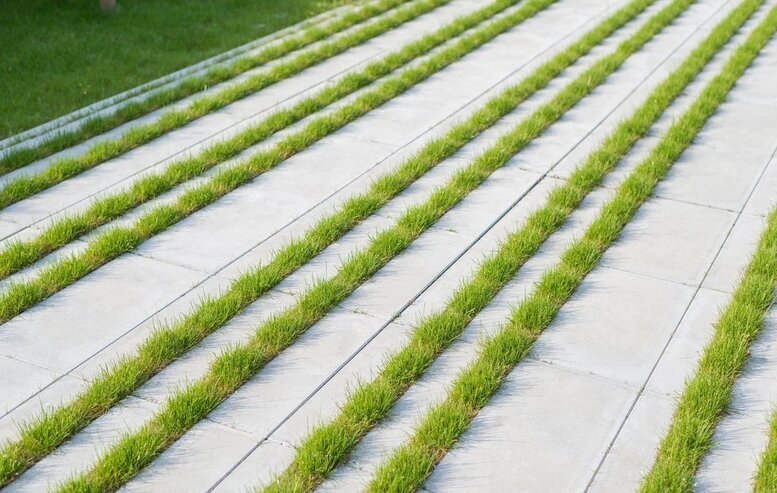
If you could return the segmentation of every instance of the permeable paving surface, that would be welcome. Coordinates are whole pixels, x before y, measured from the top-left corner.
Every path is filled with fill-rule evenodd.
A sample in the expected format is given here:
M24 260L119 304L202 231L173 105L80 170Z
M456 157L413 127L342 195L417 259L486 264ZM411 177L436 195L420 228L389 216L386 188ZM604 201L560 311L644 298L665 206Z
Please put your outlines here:
M411 0L173 104L180 109L403 11L429 4L425 12L162 135L0 209L0 263L125 190L320 94L337 87L435 33L441 41L400 66L206 169L23 261L0 281L0 311L11 314L0 328L0 484L9 491L122 489L128 491L362 490L485 491L635 491L645 486L679 402L755 252L774 218L777 197L777 39L752 47L753 60L632 215L545 323L545 329L468 414L466 424L439 421L439 428L424 427L446 401L462 393L461 376L476 363L516 310L530 305L549 271L569 256L568 248L596 228L608 208L689 114L710 96L708 90L759 32L775 28L774 1L742 3L734 0L560 1ZM663 110L615 157L610 169L543 233L535 247L476 309L459 313L461 329L426 356L371 419L349 419L363 388L386 381L427 320L449 311L474 275L498 276L483 266L518 231L537 223L536 213L563 190L579 187L581 167L633 116L655 102L666 81L694 62L701 48L710 51ZM777 399L777 313L769 308L710 437L692 463L686 490L747 491L761 468ZM166 107L1 177L0 188L54 168L61 162L164 118ZM446 434L446 426L456 431L428 464L401 458L427 437ZM230 183L244 159L279 155L273 166ZM344 226L333 218L357 202L366 211ZM216 182L218 193L197 206L192 189ZM339 10L313 27L380 3L372 0ZM116 233L144 222L142 238L122 244ZM181 204L175 221L143 219ZM614 27L585 49L579 48L608 22ZM740 15L736 25L712 49L709 42ZM433 162L401 176L408 162ZM289 250L317 231L316 243ZM310 28L302 26L283 34L279 42ZM473 171L473 164L498 162L486 171ZM520 90L525 95L507 104L503 98Z

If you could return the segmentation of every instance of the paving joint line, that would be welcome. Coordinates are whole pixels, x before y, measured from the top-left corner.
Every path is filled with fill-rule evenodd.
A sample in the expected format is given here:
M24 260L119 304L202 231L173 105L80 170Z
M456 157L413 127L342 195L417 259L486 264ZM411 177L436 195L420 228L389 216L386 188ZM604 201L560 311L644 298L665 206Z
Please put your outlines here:
M656 194L655 198L665 201L668 201L682 204L689 205L711 210L734 214L739 214L740 211L733 209L706 204L683 199L669 197Z
M161 264L184 269L197 273L204 274L208 276L206 280L216 275L215 273L211 273L207 271L187 265L176 263L170 260L160 259L142 252L136 251L129 251L114 259L115 260L125 255L130 255L152 261L157 262ZM98 270L98 269L88 274L87 276ZM46 260L45 256L42 260Z
M7 354L3 353L0 353L0 356L19 362L25 364L36 367L40 369L48 371L54 373L58 373L58 371L54 369L20 358L14 355Z
M562 362L556 362L544 359L530 352L525 356L523 362L530 361L560 370L571 375L580 376L609 383L634 392L639 392L639 386L593 371L587 371L572 367Z
M255 442L261 440L254 434L236 427L235 426L211 419L210 417L206 417L201 420L215 425L220 426L228 429L238 433L250 439Z
M276 444L296 451L296 447L289 443L281 440L271 439L269 439L265 442L272 444Z
M144 396L138 394L132 393L131 396L137 399L156 406L159 406L160 403L154 400ZM96 421L92 423L92 424L96 423Z
M601 263L598 268L606 269L618 272L636 276L651 280L655 280L681 286L693 288L697 287L697 283L679 281L675 279L669 279L651 274L650 273L638 272L625 268L612 266L605 263ZM718 289L714 289L715 291L724 292Z

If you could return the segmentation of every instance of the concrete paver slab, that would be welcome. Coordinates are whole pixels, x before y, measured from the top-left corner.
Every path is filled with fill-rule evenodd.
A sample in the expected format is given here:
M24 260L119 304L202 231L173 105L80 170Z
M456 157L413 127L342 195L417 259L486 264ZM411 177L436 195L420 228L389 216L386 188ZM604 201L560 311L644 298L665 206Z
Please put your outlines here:
M230 466L239 460L256 442L252 437L228 427L205 420L196 425L151 465L119 491L126 492L153 492L157 491L180 492L204 491L217 480L223 468Z
M140 399L131 398L123 401L121 405L113 408L58 449L55 453L44 458L7 487L7 491L18 492L36 492L53 489L63 480L84 471L105 451L109 449L125 433L135 430L156 411L156 406Z
M425 483L424 488L431 492L458 491L573 491L585 486L590 472L596 465L595 457L603 453L603 447L622 413L628 408L633 391L610 381L562 369L536 361L527 361L517 366L504 383L501 390L474 420L455 448L444 458Z
M617 269L695 286L702 281L707 268L715 257L736 217L733 213L695 205L655 199L643 205L620 236L619 241L610 248L602 260L602 265Z
M190 287L203 278L202 274L183 268L132 255L126 255L111 264L102 268L4 325L0 335L0 353L27 361L60 373L68 371L145 319L143 313L152 312L176 298L176 292ZM30 381L25 384L30 396L38 390L39 385ZM6 383L4 379L0 393L4 395ZM73 306L82 306L77 311Z
M777 204L777 198L773 190L777 190L777 154L772 156L767 168L761 181L756 187L750 200L745 209L746 213L764 216L770 213Z
M28 397L30 388L38 389L47 385L53 381L56 377L56 372L51 370L9 357L0 355L0 375L2 375L3 390L0 394L0 411L6 412L22 403Z
M605 268L600 268L589 274L532 349L533 356L552 365L567 368L577 372L596 375L636 387L640 385L658 357L663 345L680 319L694 292L692 287Z
M283 470L292 462L295 452L294 447L269 441L265 441L243 462L212 491L221 493L238 491L250 486L260 486L271 482L275 475Z

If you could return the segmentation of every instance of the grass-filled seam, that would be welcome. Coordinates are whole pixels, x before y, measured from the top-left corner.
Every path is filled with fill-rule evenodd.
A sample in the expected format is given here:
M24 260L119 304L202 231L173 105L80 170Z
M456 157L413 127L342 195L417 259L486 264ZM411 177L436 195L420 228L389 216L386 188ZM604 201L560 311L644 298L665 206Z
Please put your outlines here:
M777 413L774 413L771 419L769 431L769 439L766 450L762 454L761 459L755 479L754 490L759 493L766 493L777 491ZM768 255L771 263L771 273L777 272L777 208L770 215L768 231L762 238L761 244L770 243L764 246L763 251L769 253L763 253L763 255ZM762 250L760 248L755 256L758 257ZM773 288L777 282L773 280ZM756 260L751 261L751 266Z

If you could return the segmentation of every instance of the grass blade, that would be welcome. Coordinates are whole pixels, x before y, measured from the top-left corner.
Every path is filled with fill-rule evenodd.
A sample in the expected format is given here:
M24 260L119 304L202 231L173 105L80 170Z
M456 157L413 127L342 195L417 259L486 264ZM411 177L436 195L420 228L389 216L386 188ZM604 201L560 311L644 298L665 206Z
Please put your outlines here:
M777 412L772 417L770 425L769 440L767 447L762 456L755 480L754 490L759 493L767 493L777 490ZM777 264L777 247L773 246L777 243L777 226L777 209L770 216L770 241L772 245L770 255L772 259L772 265ZM766 242L766 235L761 243ZM773 267L773 271L777 271L777 267Z

